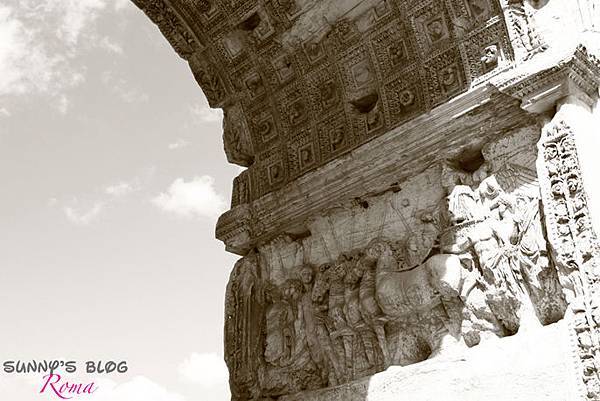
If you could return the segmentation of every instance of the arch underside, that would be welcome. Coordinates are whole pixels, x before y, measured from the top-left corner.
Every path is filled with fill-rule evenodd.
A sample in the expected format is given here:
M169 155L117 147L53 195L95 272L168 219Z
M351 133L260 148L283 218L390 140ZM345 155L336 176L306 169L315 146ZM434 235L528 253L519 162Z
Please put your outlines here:
M257 199L284 186L299 177L451 99L510 66L515 54L505 20L506 7L497 0L394 1L388 0L344 1L284 0L261 1L133 0L159 27L181 57L188 61L211 106L224 108L224 143L229 162L250 167L236 179L233 206Z

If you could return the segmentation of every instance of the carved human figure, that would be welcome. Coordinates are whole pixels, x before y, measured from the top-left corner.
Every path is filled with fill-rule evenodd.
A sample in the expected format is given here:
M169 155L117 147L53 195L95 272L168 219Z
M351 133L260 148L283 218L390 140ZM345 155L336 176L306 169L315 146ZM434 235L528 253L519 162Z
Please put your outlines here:
M365 255L360 255L355 266L356 274L361 276L359 291L360 309L363 319L376 335L379 349L383 357L383 362L385 367L390 366L392 362L390 356L384 328L385 324L388 320L383 313L376 299L376 281L374 264L369 264L365 259Z
M471 251L482 275L482 285L491 289L487 291L488 303L494 303L498 305L494 312L501 321L514 332L518 327L518 319L514 312L512 305L519 300L516 295L520 293L512 274L503 246L510 243L510 234L514 223L507 214L503 228L510 233L501 239L498 230L501 224L496 220L490 220L488 208L484 206L496 200L498 196L495 184L491 185L489 179L485 179L477 193L483 193L483 206L480 201L479 195L473 192L469 186L456 185L449 197L448 205L450 218L449 223L457 233L454 237L452 243L445 244L442 251L454 254L465 254ZM499 300L506 295L508 301L503 304Z
M406 246L406 253L405 262L407 268L412 268L417 266L424 262L426 258L432 251L437 244L437 239L439 234L439 230L435 223L433 215L429 212L425 212L419 219L420 223L418 230L415 232L410 233Z
M508 19L517 36L518 44L526 53L524 58L527 59L539 52L544 51L549 47L543 41L537 32L533 22L533 20L531 12L526 5L524 0L508 0Z
M299 279L289 278L278 287L270 285L267 292L266 299L268 303L266 314L266 333L264 357L265 363L259 367L258 379L264 396L280 394L281 386L285 386L287 391L294 392L322 387L326 381L324 381L319 368L314 359L311 350L302 300L303 284Z
M476 19L479 19L485 16L488 8L488 5L487 0L467 0L467 2L471 11L473 15Z
M432 21L427 24L427 31L430 39L432 43L436 42L444 38L445 32L443 20L440 18Z
M351 256L344 280L345 286L345 292L344 296L345 300L344 313L346 317L347 324L354 333L353 342L353 371L350 375L354 378L378 371L382 368L378 352L377 342L374 331L365 322L361 311L360 290L360 283L364 272L360 263L360 256L357 254Z
M364 264L375 265L376 297L378 303L389 322L404 323L400 325L394 324L402 330L407 330L406 322L420 333L421 339L430 344L431 356L444 352L451 346L460 342L461 303L459 299L464 274L459 258L454 255L441 254L432 256L423 264L412 270L402 271L398 270L398 264L390 245L386 241L374 240L365 251Z
M484 72L488 72L491 71L498 66L499 58L499 52L498 45L494 44L488 46L484 48L482 53L481 60L483 67Z
M330 278L329 272L331 264L325 264L320 266L315 277L311 295L312 305L315 318L315 325L318 339L327 362L328 370L327 374L330 385L336 385L344 382L345 372L343 359L338 353L334 346L334 343L330 335L334 330L333 324L329 316L329 300Z
M560 298L555 292L556 276L550 266L539 214L539 206L536 200L532 200L523 195L516 196L510 195L503 191L495 177L491 176L484 179L478 187L476 199L484 211L484 220L463 233L452 246L446 248L446 251L461 254L472 248L474 259L478 264L483 280L479 283L485 289L487 303L508 334L516 332L524 322L538 324L535 307L543 322L555 321L562 313ZM550 301L558 296L557 302ZM464 192L463 188L458 190L459 193ZM539 314L540 308L545 309Z
M265 292L266 298L268 305L266 313L266 328L267 332L266 336L264 356L266 362L276 365L285 364L287 359L290 357L292 344L290 342L292 335L290 330L292 313L289 308L289 304L285 302L279 289L271 284Z
M520 290L524 296L527 290L533 302L548 302L551 298L557 298L553 307L557 310L544 312L555 316L561 314L560 295L555 293L555 286L556 276L550 264L547 254L547 248L541 221L539 201L522 195L518 196L510 196L504 192L494 177L490 175L478 188L484 206L490 210L495 223L504 252ZM552 316L549 320L556 320Z
M265 312L263 290L261 284L257 254L250 253L236 263L232 272L226 295L226 316L225 331L226 343L225 358L231 373L230 377L232 393L246 398L259 397L260 391L256 375L262 362L263 337L261 333L263 329L263 322L262 317Z
M319 336L319 323L317 313L319 312L315 310L312 298L312 291L315 273L312 265L304 265L300 271L300 278L304 287L304 291L302 295L301 302L303 325L306 335L308 348L312 359L316 365L320 372L323 384L327 384L329 379L330 364L326 354L331 353L331 344L327 341L323 341L323 336Z
M354 333L347 323L344 311L345 307L345 285L344 280L348 267L349 262L345 255L341 255L329 271L329 306L328 313L334 330L330 333L335 348L339 357L343 361L344 371L344 382L351 379L350 372L352 368L353 354L353 339Z
M455 185L450 194L446 199L448 204L447 212L448 216L448 224L451 226L457 225L467 222L482 221L486 215L486 211L479 202L479 197L468 185Z

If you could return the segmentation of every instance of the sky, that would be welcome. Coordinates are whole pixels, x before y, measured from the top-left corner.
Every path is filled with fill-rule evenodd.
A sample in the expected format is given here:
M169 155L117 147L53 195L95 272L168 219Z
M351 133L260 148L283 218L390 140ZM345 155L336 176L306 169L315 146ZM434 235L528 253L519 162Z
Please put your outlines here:
M222 144L221 110L210 110L186 63L178 57L156 27L128 0L0 0L0 239L0 361L53 359L76 360L79 366L88 360L127 360L128 373L98 376L99 388L91 399L118 401L217 401L229 399L226 368L222 360L223 301L227 279L237 256L226 253L222 244L213 237L217 216L229 207L232 181L241 168L227 163ZM23 401L43 399L40 374L11 375L0 370L0 399ZM89 381L95 377L77 372L75 379Z
M217 216L229 207L232 180L242 169L227 163L222 145L221 112L209 108L186 63L178 57L156 27L128 0L0 0L0 229L0 363L9 360L53 359L76 360L79 366L87 360L127 361L128 373L93 376L78 372L73 380L96 381L98 389L90 399L102 401L219 401L229 399L226 368L222 360L223 303L227 278L237 256L226 253L222 244L213 238ZM17 375L0 371L0 399L22 401L58 398L50 394L38 394L43 381L39 374ZM589 133L583 136L586 182L595 200L600 198L597 165L598 136L591 122ZM600 217L600 203L592 202L596 220Z

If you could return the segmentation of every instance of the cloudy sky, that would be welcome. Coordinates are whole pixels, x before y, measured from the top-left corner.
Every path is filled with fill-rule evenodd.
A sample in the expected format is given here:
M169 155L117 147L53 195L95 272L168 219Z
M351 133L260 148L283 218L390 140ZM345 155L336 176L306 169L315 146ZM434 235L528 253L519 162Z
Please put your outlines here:
M232 180L240 168L227 164L222 148L221 111L210 110L186 63L179 59L155 26L128 0L0 0L0 256L0 361L61 358L77 360L126 360L130 370L124 375L104 375L93 399L116 401L212 401L228 399L226 370L222 361L223 296L228 275L236 257L225 252L222 244L214 239L215 218L228 207ZM42 383L39 375L19 376L0 373L0 399L35 400ZM90 380L90 376L82 374L80 380Z

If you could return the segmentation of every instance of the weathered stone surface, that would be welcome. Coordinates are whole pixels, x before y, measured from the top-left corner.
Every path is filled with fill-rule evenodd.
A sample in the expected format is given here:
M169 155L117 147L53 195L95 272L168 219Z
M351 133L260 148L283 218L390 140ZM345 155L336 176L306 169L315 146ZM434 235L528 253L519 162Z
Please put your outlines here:
M307 222L308 232L300 238L280 236L244 258L234 270L227 299L245 299L266 317L262 320L243 312L246 300L227 312L226 331L238 339L239 326L250 325L253 332L265 332L262 343L256 344L256 337L226 343L226 357L230 365L247 375L244 380L234 380L240 399L256 397L256 393L272 397L346 383L380 371L391 365L407 365L452 353L458 347L473 347L488 338L514 335L522 327L533 324L550 324L563 318L567 304L561 284L563 270L558 270L545 238L539 186L535 162L540 138L538 124L532 124L484 144L480 152L442 163L435 163L424 171L404 181L397 189L365 197L321 212ZM264 349L259 367L253 359L240 359L239 349Z
M280 401L433 401L437 400L454 401L496 401L500 400L523 401L569 401L578 399L576 385L571 374L573 362L572 354L569 345L569 329L564 321L541 328L538 328L506 338L492 340L478 347L468 349L459 356L449 357L444 360L431 360L404 367L390 367L385 371L369 378L335 388L282 397Z
M248 199L257 199L308 172L464 92L471 86L508 67L514 60L501 3L496 0L408 1L374 0L304 1L194 1L134 0L156 22L181 56L188 60L196 78L213 106L223 107L225 111L224 132L225 151L230 162L249 167Z
M553 400L600 399L600 245L592 223L581 164L581 121L590 117L600 84L599 5L593 0L320 0L133 0L154 20L181 57L185 58L212 106L224 108L224 150L230 162L249 167L234 180L232 209L219 218L216 233L230 251L242 255L232 272L226 295L225 348L233 400L303 400L470 399Z

